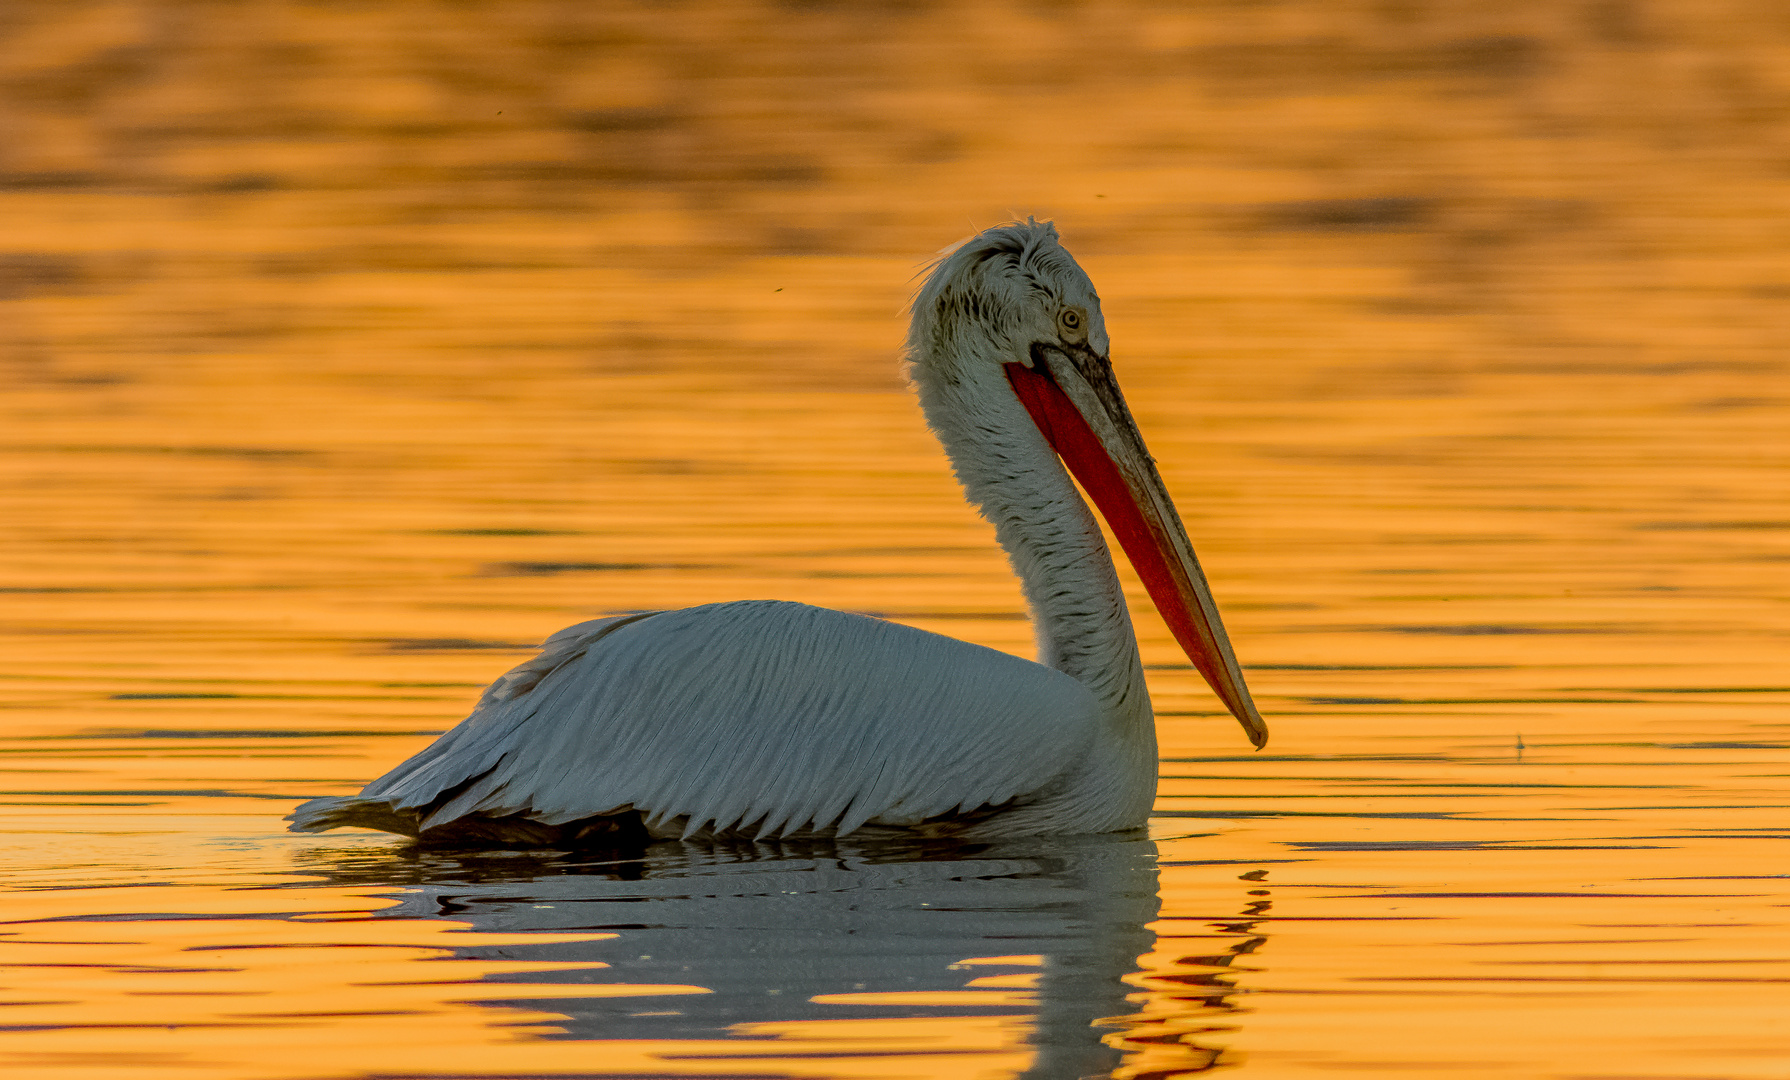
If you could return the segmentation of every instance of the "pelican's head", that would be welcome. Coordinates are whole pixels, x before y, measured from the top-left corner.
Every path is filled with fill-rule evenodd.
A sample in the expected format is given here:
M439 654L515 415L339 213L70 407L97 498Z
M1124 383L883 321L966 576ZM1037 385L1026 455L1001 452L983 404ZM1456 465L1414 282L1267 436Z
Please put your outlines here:
M932 373L950 380L960 376L974 377L973 369L995 370L1009 362L1032 366L1035 344L1081 350L1106 357L1109 344L1099 299L1091 280L1060 243L1054 225L1031 220L991 228L952 248L933 267L915 301L908 351L912 364L949 368Z
M909 369L931 423L946 443L975 441L976 432L1028 420L1095 503L1134 566L1178 642L1258 748L1265 743L1268 729L1254 706L1193 549L1112 373L1105 322L1092 281L1061 245L1053 225L1028 219L986 230L948 252L932 269L915 299L907 351ZM997 479L967 476L960 461L958 473L970 492Z

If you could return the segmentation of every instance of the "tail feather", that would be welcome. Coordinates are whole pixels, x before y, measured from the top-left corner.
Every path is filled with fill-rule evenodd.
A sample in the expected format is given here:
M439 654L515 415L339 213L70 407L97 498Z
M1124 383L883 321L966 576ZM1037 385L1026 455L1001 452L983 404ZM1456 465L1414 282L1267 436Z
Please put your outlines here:
M511 670L488 687L468 718L420 752L365 787L359 795L317 798L301 804L287 816L290 832L320 832L340 826L359 826L419 839L428 818L432 836L460 816L474 812L476 803L500 789L502 784L479 786L498 766L517 729L533 712L532 690L558 668L582 656L589 647L611 631L657 613L649 612L590 620L552 634L537 657ZM484 818L527 817L528 806L482 814ZM561 819L541 825L553 833L570 819L589 815L561 815ZM487 819L476 826L488 834L494 826Z
M398 809L389 800L356 796L338 796L313 799L299 805L286 817L291 832L319 832L341 826L358 826L414 837L420 833L420 815L414 809Z

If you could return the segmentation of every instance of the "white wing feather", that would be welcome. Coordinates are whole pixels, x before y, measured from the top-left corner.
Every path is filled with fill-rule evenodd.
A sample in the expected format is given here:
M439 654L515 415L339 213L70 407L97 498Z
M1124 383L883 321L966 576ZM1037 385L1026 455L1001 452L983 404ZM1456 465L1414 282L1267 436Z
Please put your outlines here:
M1044 792L1084 760L1099 729L1101 712L1092 692L1068 675L1004 653L881 620L796 603L749 600L574 625L549 639L540 656L497 680L467 719L425 750L364 789L355 803L380 802L399 812L435 806L419 827L432 830L469 815L520 816L556 825L632 807L652 827L684 818L685 832L743 830L766 836L816 829L846 835L868 822L901 826Z

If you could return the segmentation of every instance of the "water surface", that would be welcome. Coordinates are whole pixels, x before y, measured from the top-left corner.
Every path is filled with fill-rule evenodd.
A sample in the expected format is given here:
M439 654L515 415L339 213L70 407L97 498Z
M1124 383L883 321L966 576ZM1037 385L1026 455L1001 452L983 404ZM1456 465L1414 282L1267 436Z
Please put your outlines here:
M1403 4L345 5L15 4L0 35L0 710L0 1068L26 1078L679 1077L1337 1077L1749 1080L1790 1076L1790 636L1783 162L1790 159L1790 27L1769 3ZM375 833L289 836L279 818L300 799L354 791L462 716L481 687L560 626L614 612L769 596L858 610L1024 654L1031 647L1017 588L903 392L895 359L905 299L930 252L1014 213L1053 217L1103 293L1120 377L1204 562L1274 739L1252 754L1127 577L1160 718L1164 776L1151 836L964 845L665 845L611 855L418 853Z

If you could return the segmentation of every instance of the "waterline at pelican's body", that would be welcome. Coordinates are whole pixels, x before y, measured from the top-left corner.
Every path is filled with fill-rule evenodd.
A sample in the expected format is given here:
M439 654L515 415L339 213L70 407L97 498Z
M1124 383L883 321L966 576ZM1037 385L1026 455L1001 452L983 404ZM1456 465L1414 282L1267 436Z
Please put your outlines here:
M595 620L555 633L539 656L494 682L467 720L355 796L312 799L290 816L296 832L357 824L440 842L570 844L631 836L836 835L882 830L983 837L1114 831L1142 826L1154 801L1156 733L1135 636L1109 550L1070 472L1099 506L1176 638L1258 747L1266 738L1190 544L1111 373L1105 326L1093 286L1048 225L1028 221L984 231L936 265L916 299L906 355L921 405L968 495L990 522L1022 584L1039 642L1039 662L863 616L787 602L745 601Z

